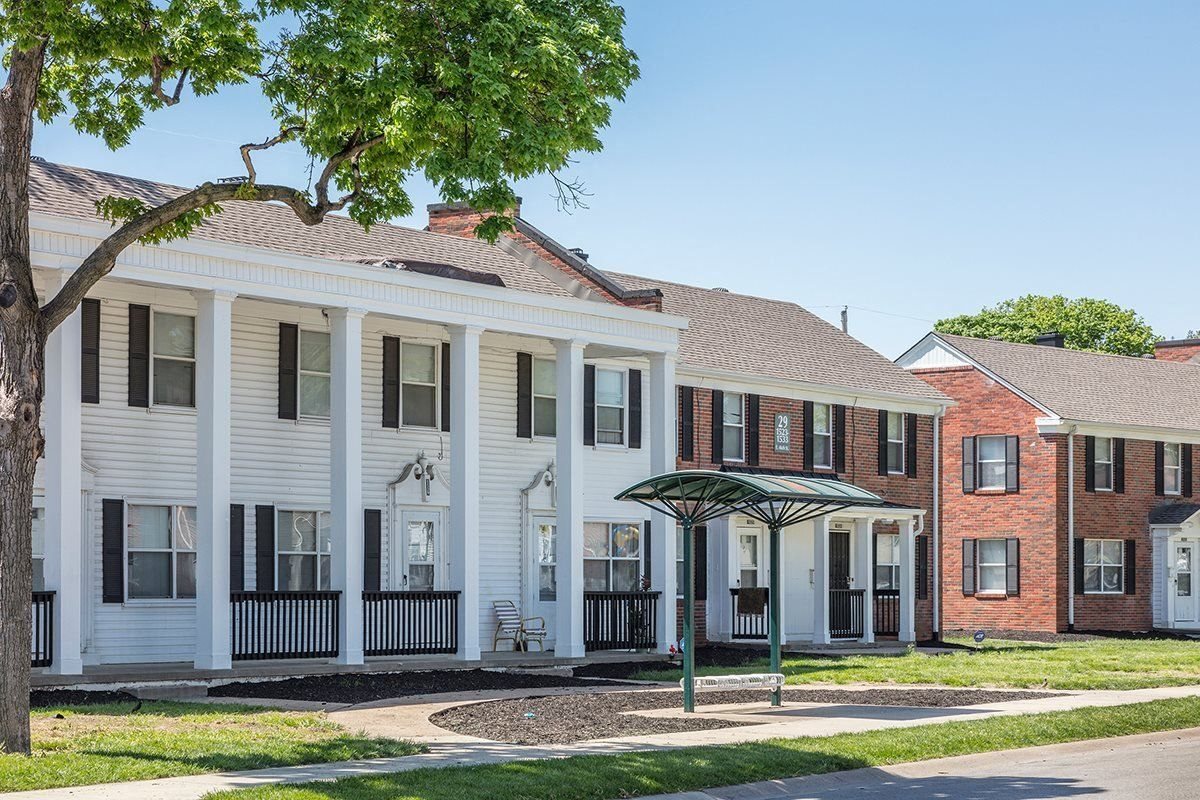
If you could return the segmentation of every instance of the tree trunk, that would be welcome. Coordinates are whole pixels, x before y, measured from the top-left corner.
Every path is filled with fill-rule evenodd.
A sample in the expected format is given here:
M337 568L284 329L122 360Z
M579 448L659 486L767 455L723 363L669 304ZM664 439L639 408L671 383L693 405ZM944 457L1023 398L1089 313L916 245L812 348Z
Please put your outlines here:
M28 49L11 49L8 81L0 92L0 745L7 753L30 753L29 697L30 677L32 568L31 555L31 523L34 474L41 451L40 415L43 392L45 338L30 263L28 180L34 110L43 62L44 43Z

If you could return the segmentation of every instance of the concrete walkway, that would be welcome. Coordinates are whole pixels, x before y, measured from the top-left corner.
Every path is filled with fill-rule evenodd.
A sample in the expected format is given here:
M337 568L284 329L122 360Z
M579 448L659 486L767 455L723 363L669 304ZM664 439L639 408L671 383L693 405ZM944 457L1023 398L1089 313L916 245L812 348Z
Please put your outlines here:
M237 702L301 709L324 708L332 720L364 733L426 742L428 753L396 758L182 777L43 791L3 794L1 800L196 800L209 792L279 783L292 783L438 767L652 750L865 731L1087 707L1109 706L1179 697L1200 696L1200 685L1123 691L1089 691L957 708L925 708L789 703L777 710L764 703L700 707L698 715L734 719L750 723L741 727L611 739L570 745L520 746L457 735L428 723L429 714L464 702L581 691L540 689L432 695L348 706L237 698ZM682 713L674 708L636 713L668 716ZM597 687L586 691L627 691L627 687ZM841 690L872 687L838 686Z

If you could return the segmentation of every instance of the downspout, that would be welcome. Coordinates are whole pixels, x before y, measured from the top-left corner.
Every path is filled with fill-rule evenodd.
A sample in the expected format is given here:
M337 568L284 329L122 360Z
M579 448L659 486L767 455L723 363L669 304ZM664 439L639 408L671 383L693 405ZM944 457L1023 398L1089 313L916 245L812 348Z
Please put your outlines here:
M931 535L932 563L931 567L932 607L932 634L935 641L941 641L940 618L940 602L941 598L940 565L941 558L940 543L940 467L941 450L940 445L940 427L941 411L933 416L933 491Z
M1068 517L1068 631L1072 631L1074 627L1075 605L1074 599L1075 595L1075 554L1074 491L1074 438L1077 427L1072 425L1068 433L1067 443L1068 443L1067 465L1068 477L1067 483L1068 487L1067 499Z

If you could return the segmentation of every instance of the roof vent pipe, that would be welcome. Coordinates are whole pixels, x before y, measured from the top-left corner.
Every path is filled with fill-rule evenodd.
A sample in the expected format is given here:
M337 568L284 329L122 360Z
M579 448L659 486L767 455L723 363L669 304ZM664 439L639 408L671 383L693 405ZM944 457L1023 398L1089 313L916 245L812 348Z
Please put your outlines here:
M586 262L589 260L589 254L582 249L583 248L575 247L568 250L583 261Z
M1060 348L1064 348L1064 336L1060 332L1054 331L1038 334L1035 339L1035 343L1039 345L1044 346Z
M728 289L724 287L714 287L711 291L718 292L729 293L729 289Z

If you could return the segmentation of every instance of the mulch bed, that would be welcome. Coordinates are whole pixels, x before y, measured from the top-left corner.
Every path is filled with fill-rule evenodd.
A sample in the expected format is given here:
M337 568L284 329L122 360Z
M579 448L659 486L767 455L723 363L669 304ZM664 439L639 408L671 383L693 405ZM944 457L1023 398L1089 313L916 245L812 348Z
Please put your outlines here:
M623 662L598 662L573 668L573 675L580 677L608 678L617 679L628 678L636 673L681 668L681 662L678 658L671 660L664 656L661 660L647 660ZM745 647L705 646L696 649L696 667L735 667L747 665L757 660L769 657L769 652L766 648Z
M614 692L493 701L458 706L432 715L430 721L443 728L460 734L518 744L562 744L615 737L664 734L742 726L739 722L699 717L677 718L655 718L622 712L680 707L681 691L642 691L638 692ZM785 702L829 703L859 705L949 708L1048 696L1043 692L1013 691L969 691L954 689L785 689ZM768 691L738 690L697 693L697 705L763 702L770 700Z
M486 690L551 688L614 685L614 681L582 679L565 675L486 670L474 669L321 675L272 681L240 682L213 687L208 690L208 696L281 699L353 704L392 698L428 694Z
M131 694L119 691L91 691L59 689L55 690L34 690L30 692L30 708L47 708L99 704L124 703L137 703L137 698Z

